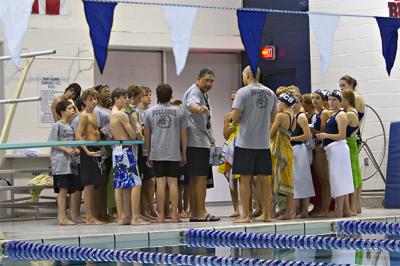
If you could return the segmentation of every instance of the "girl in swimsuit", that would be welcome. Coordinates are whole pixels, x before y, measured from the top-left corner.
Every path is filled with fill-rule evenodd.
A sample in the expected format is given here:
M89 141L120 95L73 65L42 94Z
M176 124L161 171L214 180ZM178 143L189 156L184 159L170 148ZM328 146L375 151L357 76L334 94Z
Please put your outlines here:
M316 183L315 188L316 196L313 202L318 208L314 216L320 216L325 217L328 215L331 198L329 179L328 167L328 163L325 150L323 148L321 141L316 140L313 159L312 167L318 178L319 184L319 188ZM324 103L326 98L326 94L320 90L316 90L313 96L313 100L312 100L316 113L315 121L311 130L313 134L325 132L326 123L331 113L324 107Z
M356 80L352 77L348 75L344 75L339 81L339 86L341 90L350 89L354 92L355 96L355 108L357 111L358 116L360 124L359 127L360 128L363 122L363 120L365 113L365 101L363 96L357 91L356 92L356 88L358 84ZM360 189L358 190L357 191L357 213L361 213L361 189ZM360 131L358 131L357 136L357 142L358 146L360 146L362 137Z
M341 92L335 89L329 96L329 104L333 111L326 124L325 133L320 133L316 134L317 140L323 140L324 149L326 150L329 168L329 180L332 198L333 196L336 201L336 207L335 212L329 215L333 217L351 216L348 204L348 195L354 192L354 187L353 182L349 149L345 142L346 134L346 128L348 124L346 113L341 108L340 104L343 98Z
M293 95L289 93L281 93L278 97L277 109L278 113L271 127L270 137L271 139L271 145L272 165L273 169L272 184L275 203L279 206L281 210L285 210L283 214L277 218L287 220L295 218L294 200L293 163L293 150L290 141L292 133L296 125L294 119L291 109L291 106L295 103L295 99Z
M357 138L357 134L359 127L359 121L356 109L355 108L355 96L353 91L349 89L342 90L343 100L341 105L346 113L348 122L348 125L346 129L346 141L350 151L351 166L352 170L354 189L355 187L355 192L350 195L350 207L351 215L356 216L357 214L357 206L359 205L357 195L358 191L361 190L362 185L362 181L359 161L358 156Z

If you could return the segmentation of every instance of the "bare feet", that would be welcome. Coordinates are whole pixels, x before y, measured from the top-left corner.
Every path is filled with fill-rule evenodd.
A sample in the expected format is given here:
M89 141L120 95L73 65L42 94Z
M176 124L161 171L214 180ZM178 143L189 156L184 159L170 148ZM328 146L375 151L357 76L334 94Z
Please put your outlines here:
M151 209L148 211L148 215L153 217L157 217L158 216L157 212L153 209Z
M183 211L182 211L178 213L179 218L184 218L182 219L187 218L188 218L188 213L187 213Z
M254 212L250 214L250 217L257 217L261 215L262 214L261 210L255 210Z
M131 223L131 225L147 225L151 223L145 220L140 217L136 217L138 218L132 218Z
M176 217L172 217L171 220L172 223L177 223L181 222L181 221L178 216Z
M147 213L145 213L141 215L141 218L148 221L156 221L158 218L157 219L158 215L157 215L154 217Z
M299 219L302 218L308 218L309 216L309 214L307 213L301 213L295 216L297 217L294 217Z
M345 212L343 212L343 217L348 217L355 216L351 213L353 212L347 211Z
M123 217L119 219L118 224L121 225L128 225L130 224L130 220L129 217Z
M62 218L58 219L59 226L60 225L76 225L76 223L72 221L67 218Z
M85 223L85 219L83 219L83 218L79 216L79 217L70 218L72 219L70 220L78 224Z
M86 224L89 225L99 225L104 224L106 223L95 218L86 218Z
M233 222L235 223L250 223L250 218L248 217L244 217L242 216L240 217Z
M258 222L271 222L272 220L271 218L266 215L263 215L263 214L255 218L255 221Z
M233 212L229 217L239 217L240 216L240 212L237 210Z
M165 218L163 217L158 217L157 219L157 223L165 223Z
M295 216L296 215L292 214L285 213L279 216L278 217L277 219L280 220L291 220L295 218Z

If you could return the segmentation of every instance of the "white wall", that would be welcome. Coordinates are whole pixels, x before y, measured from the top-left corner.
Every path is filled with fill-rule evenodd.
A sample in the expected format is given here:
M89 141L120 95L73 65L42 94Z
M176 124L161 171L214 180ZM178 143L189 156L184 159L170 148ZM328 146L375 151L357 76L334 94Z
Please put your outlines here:
M389 78L386 72L384 59L382 55L380 33L375 19L369 18L342 17L338 28L335 37L329 71L322 77L320 73L318 53L313 33L310 28L312 84L313 91L318 88L330 89L338 89L338 79L347 74L355 78L360 86L356 89L365 97L366 103L372 106L379 114L383 121L388 136L390 122L400 120L399 114L400 106L400 89L398 85L400 77L400 62L398 57ZM388 16L387 1L365 0L309 0L310 11L315 11L335 13L357 14L379 16ZM375 136L379 130L379 125L376 120L371 117L369 112L366 122L365 136ZM375 175L372 180L364 183L364 189L380 189L385 186L379 177ZM376 157L380 157L383 150L383 142L381 137L369 143ZM374 170L372 166L363 167L366 172ZM366 156L361 154L360 158L361 164ZM386 159L382 169L386 174Z
M57 49L57 56L76 56L79 50L83 50L80 57L88 57L92 52L88 29L84 14L82 0L70 0L71 14L66 16L31 15L29 26L24 42L23 47L32 51L52 49ZM113 28L110 41L110 45L114 48L144 48L148 49L171 48L170 41L167 27L160 7L131 5L127 4L118 4L115 10ZM206 10L202 9L198 11L194 27L191 49L238 51L243 49L238 32L235 12L231 11ZM51 74L61 76L67 83L78 82L84 88L92 87L94 80L93 61L81 61L79 65L76 60L59 60L37 59L29 72L21 97L37 96L37 76L43 74ZM27 103L18 106L10 135L9 142L43 141L47 139L49 128L38 128L38 103ZM15 88L19 77L19 73L10 60L4 63L4 83L0 85L0 90L5 90L5 98L13 97ZM175 2L199 4L206 4L218 6L241 7L241 0L184 0L178 1L165 0L156 2ZM3 34L0 28L0 43L4 40ZM8 54L7 49L3 54Z

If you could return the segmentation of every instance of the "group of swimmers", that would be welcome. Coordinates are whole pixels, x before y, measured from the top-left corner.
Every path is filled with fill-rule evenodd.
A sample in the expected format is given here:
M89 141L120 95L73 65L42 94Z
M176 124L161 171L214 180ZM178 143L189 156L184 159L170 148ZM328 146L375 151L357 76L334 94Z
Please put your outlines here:
M102 224L116 220L120 224L147 224L152 221L163 222L167 219L177 223L183 218L188 218L192 221L216 221L220 219L208 213L205 208L206 181L210 176L209 158L210 148L215 145L212 129L211 106L208 94L212 87L215 75L212 70L203 68L194 84L187 90L182 101L172 99L172 87L167 84L160 84L156 89L158 104L151 107L151 88L132 85L127 89L111 89L106 85L100 85L81 92L80 86L73 82L62 96L56 98L52 105L54 123L49 137L52 141L75 140L144 140L144 145L124 145L108 146L56 147L51 149L51 162L54 181L54 189L58 194L58 222L63 225L72 225L77 223ZM234 210L232 216L239 217L236 222L249 222L253 215L256 221L270 222L272 218L287 219L312 216L352 216L361 211L360 196L362 182L358 157L358 147L359 129L365 107L363 99L355 90L357 83L352 77L345 76L339 80L340 90L329 91L318 90L313 93L302 95L296 86L280 87L274 92L258 82L259 71L254 77L249 66L243 72L244 87L231 94L232 110L224 118L224 136L226 140L218 171L228 178ZM81 218L80 209L83 191L85 219ZM239 191L238 180L240 180L240 195L243 211L239 212ZM251 212L253 200L255 204L255 211ZM309 212L310 201L314 208ZM67 194L71 194L69 205ZM156 195L156 209L153 203Z
M233 111L224 116L224 136L226 140L224 147L223 161L218 170L226 176L229 181L234 210L233 217L238 216L237 222L249 222L252 215L256 220L269 221L273 218L284 219L305 218L310 216L323 217L345 217L354 216L361 212L361 193L362 181L359 160L360 128L365 110L364 98L356 91L357 83L355 79L346 75L339 80L340 89L331 91L319 90L302 95L296 86L278 87L275 93L277 100L275 110L270 111L271 121L269 131L270 142L271 170L264 172L255 171L246 173L253 175L250 186L255 205L255 211L249 215L248 206L252 207L252 201L243 202L242 191L240 191L244 214L240 215L238 200L238 180L240 180L240 190L243 189L241 176L235 170L234 164L240 131L246 122L244 116L239 122L233 118ZM235 111L236 96L243 90L254 90L254 86L258 86L258 78L253 78L245 87L231 93L232 107ZM271 187L271 198L263 199L265 193L259 184L258 179L263 179L266 174L267 185ZM263 215L263 205L267 207L267 216ZM310 201L314 207L310 211ZM242 114L246 112L245 108L241 109ZM253 105L249 99L249 106Z

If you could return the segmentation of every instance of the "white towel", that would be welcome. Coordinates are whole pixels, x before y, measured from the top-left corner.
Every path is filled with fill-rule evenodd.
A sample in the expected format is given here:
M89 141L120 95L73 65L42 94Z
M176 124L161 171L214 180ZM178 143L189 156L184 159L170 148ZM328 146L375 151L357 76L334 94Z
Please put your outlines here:
M351 167L350 154L349 149L347 145L345 139L340 141L336 141L331 143L327 146L325 148L327 155L328 162L329 168L329 176L331 192L331 196L334 198L352 193L354 192L354 187Z
M301 144L293 146L294 156L293 170L294 188L294 199L302 199L309 198L315 196L315 193L312 180L309 157L309 152L305 144Z

